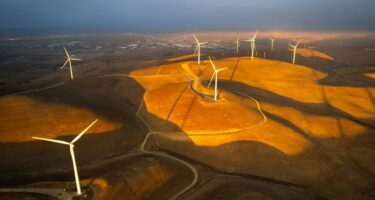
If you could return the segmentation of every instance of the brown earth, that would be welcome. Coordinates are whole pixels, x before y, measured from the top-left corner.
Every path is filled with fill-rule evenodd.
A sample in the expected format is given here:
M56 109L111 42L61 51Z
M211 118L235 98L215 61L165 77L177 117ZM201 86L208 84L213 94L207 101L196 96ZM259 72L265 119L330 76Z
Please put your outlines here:
M34 194L24 193L26 194L14 193L1 193L0 195L0 199L5 200L52 200L53 198L54 197L49 197L44 195Z

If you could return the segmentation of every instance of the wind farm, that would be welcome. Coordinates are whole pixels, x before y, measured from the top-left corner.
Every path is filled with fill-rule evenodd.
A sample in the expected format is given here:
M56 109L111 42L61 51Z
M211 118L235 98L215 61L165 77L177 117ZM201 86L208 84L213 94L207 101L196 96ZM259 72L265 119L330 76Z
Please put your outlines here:
M284 14L292 11L281 6L272 21L264 15L267 3L251 4L237 1L227 4L219 1L212 5L205 2L166 3L136 2L129 4L109 0L112 4L93 2L89 5L76 2L82 13L78 15L76 7L69 7L70 13L61 12L57 18L50 12L48 16L55 19L53 24L70 22L66 32L48 27L57 32L26 32L0 31L0 199L37 199L106 200L121 199L192 200L219 199L223 200L266 199L284 200L353 199L373 200L375 193L375 56L375 33L370 31L342 31L349 24L343 23L336 30L324 30L324 24L312 31L307 30L322 21L307 18L295 11L297 18ZM47 19L38 8L28 5L38 20ZM94 17L88 10L102 8L107 17L97 12ZM83 31L72 29L76 25L93 27ZM300 8L310 16L317 16L307 10L302 1ZM283 19L303 26L293 29L293 24L281 23ZM56 8L57 4L44 2L46 7ZM125 27L130 29L118 31L116 27ZM147 6L161 9L149 11ZM58 10L66 4L60 1ZM13 21L15 26L23 21Z

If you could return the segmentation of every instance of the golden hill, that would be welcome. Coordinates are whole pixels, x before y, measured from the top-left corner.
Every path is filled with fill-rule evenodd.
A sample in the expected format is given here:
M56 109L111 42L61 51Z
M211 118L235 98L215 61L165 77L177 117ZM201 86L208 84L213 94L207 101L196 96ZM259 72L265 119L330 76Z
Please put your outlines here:
M226 90L221 90L219 103L208 100L214 89L205 87L212 74L211 65L206 61L201 67L191 62L171 64L133 72L133 74L153 74L154 78L146 80L134 77L138 82L146 88L143 108L139 113L152 130L162 130L150 117L149 113L176 125L182 132L162 134L157 139L158 146L210 165L217 169L230 172L258 175L295 183L309 185L327 195L342 196L371 189L372 181L366 173L374 175L375 157L375 138L373 134L375 126L375 107L374 103L375 87L330 86L321 84L319 80L326 78L327 74L309 67L277 61L243 57L239 58L230 58L214 61L217 67L230 67L219 74L219 86ZM268 121L262 125L262 118L252 98L258 101ZM341 179L340 184L330 185L331 181ZM172 77L170 83L165 79L166 75Z
M0 117L0 124L1 142L13 142L28 141L32 140L31 136L36 136L40 137L53 138L70 135L74 136L78 134L89 124L99 116L88 109L81 108L74 106L48 102L36 99L26 96L11 96L0 99ZM119 128L120 124L111 122L105 119L101 118L97 124L91 129L88 134L104 132L108 132Z

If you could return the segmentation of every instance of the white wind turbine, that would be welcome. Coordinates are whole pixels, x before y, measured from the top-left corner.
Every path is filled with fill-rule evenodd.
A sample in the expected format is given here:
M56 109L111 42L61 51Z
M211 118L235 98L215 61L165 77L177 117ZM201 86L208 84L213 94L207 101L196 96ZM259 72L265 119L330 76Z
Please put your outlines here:
M271 42L271 49L273 52L274 48L274 44L275 38L271 37L273 38L270 38Z
M200 64L201 47L202 44L206 44L208 42L199 42L199 41L194 33L193 35L196 42L197 43L196 48L194 52L194 54L198 54L198 64Z
M295 45L293 45L289 43L289 46L292 47L293 51L293 58L292 61L294 65L295 63L296 54L298 46L302 40L301 38Z
M72 61L81 61L81 59L77 58L75 58L71 57L65 47L64 46L64 50L66 54L67 58L67 59L61 68L61 69L65 69L64 68L66 65L67 64L69 63L70 69L70 75L71 79L75 78L73 76L72 65Z
M239 52L240 41L238 37L236 41L233 42L236 44L236 53L240 53Z
M76 164L75 156L74 151L74 143L80 139L83 135L85 133L99 120L97 119L94 121L88 126L78 135L70 142L66 142L66 141L52 139L36 137L31 137L34 139L46 141L60 144L67 145L70 147L70 152L72 160L75 178L76 186L78 195L81 195L81 189L80 185L78 172Z
M254 52L256 47L255 42L256 37L258 33L258 30L257 30L254 35L253 37L248 40L244 40L250 42L251 42L251 59L255 58L254 57Z
M212 60L211 61L211 57L209 57L209 59L211 63L211 65L214 71L213 70L213 74L208 85L209 88L211 84L214 77L215 77L215 85L214 96L214 100L217 101L217 85L218 73L223 70L227 69L227 67L219 69L216 69L216 68Z

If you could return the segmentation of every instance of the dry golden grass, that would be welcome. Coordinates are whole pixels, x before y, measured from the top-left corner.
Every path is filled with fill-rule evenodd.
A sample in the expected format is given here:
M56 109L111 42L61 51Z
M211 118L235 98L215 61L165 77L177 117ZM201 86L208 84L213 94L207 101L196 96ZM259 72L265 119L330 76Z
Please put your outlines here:
M288 63L278 61L274 61L262 59L257 59L251 60L247 58L242 58L238 65L233 77L233 80L241 82L254 87L261 88L279 95L293 99L297 101L309 103L314 103L321 102L323 98L321 92L321 87L316 82L326 76L325 74L302 65L295 65ZM223 75L223 76L224 77L230 77Z
M327 100L332 106L352 115L356 118L361 119L361 120L370 124L375 124L375 106L372 97L371 93L375 92L375 88L347 87L339 87L341 88L330 86L324 87Z
M148 88L144 96L145 105L148 112L154 114L162 119L169 121L176 125L182 130L188 134L200 133L205 134L217 133L224 131L236 131L245 129L253 126L261 121L262 117L257 111L255 103L246 99L244 99L226 92L221 92L220 97L220 103L209 102L197 97L195 93L190 88L191 80L182 76L175 81L169 79L159 78L146 82L142 80L138 82L145 88ZM193 78L197 78L200 71L204 71L207 66L201 67L195 64L187 63L180 63L176 64L168 65L158 67L158 70L153 69L156 75L169 74L173 75L180 74L184 74L189 77ZM205 89L207 93L213 97L213 87ZM137 71L133 74L144 74L140 71ZM161 99L163 103L154 100ZM228 75L229 71L222 73ZM242 116L237 115L242 112ZM138 81L137 77L134 78Z
M289 101L289 105L285 105L281 102L269 102L259 99L263 109L267 112L287 121L295 126L294 128L275 120L269 120L265 126L250 130L253 126L263 120L253 101L224 91L220 95L220 101L216 103L206 101L194 94L190 89L190 80L181 78L179 83L173 81L169 84L164 80L153 82L153 87L146 90L144 97L145 105L147 111L176 125L189 136L196 146L217 146L237 141L257 141L274 147L288 155L296 155L304 152L312 146L311 142L299 133L298 129L303 130L311 137L318 138L337 139L343 136L354 138L367 132L367 127L338 115L342 111L366 123L374 124L375 108L367 91L373 91L373 89L346 87L322 86L316 82L326 77L326 74L302 65L295 65L283 62L260 59L251 60L247 57L242 58L231 58L214 61L217 68L229 67L219 74L219 79L232 80L264 91ZM174 64L175 69L183 68L187 74L193 74L203 80L209 80L212 74L212 69L208 61L198 67L191 63L180 63ZM210 137L195 136L194 134L200 134L229 133L243 130L239 134ZM199 84L196 86L200 92L212 96L214 91ZM165 70L158 70L166 73L176 74L176 70L172 70L173 66L169 65ZM320 110L314 110L315 105L320 106ZM162 98L162 104L158 100Z
M0 124L1 142L10 142L31 141L33 136L52 138L69 135L77 135L94 120L99 117L94 113L86 109L67 105L41 101L27 96L13 96L0 98ZM98 123L89 130L88 134L104 132L116 129L120 126L104 119L100 119Z
M196 94L189 89L185 82L179 84L173 84L150 91L146 93L144 99L147 111L158 116L163 119L171 122L176 125L187 134L192 134L196 133L209 134L219 133L225 131L231 131L242 130L253 126L263 120L262 117L257 111L255 103L246 99L241 98L225 92L221 92L220 96L220 100L217 104L211 101L207 101L201 98L197 98ZM163 99L163 103L161 103L153 100L156 99ZM241 112L241 116L237 114Z
M335 59L330 56L322 52L312 49L302 48L298 48L297 53L299 55L305 57L310 58L314 57L328 60L333 61L335 61L333 60Z
M194 58L198 56L195 54L187 54L189 55L185 55L177 57L167 59L168 62L176 62L184 60Z
M365 73L366 76L371 78L375 79L375 73Z

